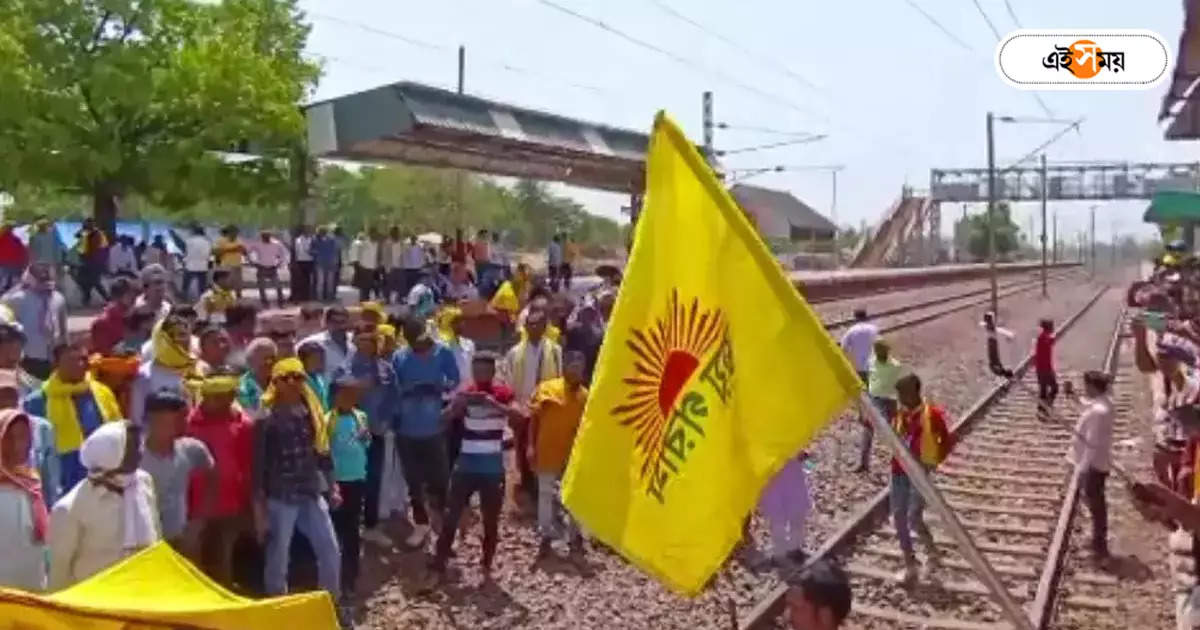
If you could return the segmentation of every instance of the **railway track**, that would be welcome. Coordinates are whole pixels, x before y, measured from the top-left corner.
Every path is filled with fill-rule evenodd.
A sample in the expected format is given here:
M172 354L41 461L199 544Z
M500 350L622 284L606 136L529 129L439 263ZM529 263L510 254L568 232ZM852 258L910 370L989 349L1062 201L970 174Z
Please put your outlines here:
M932 311L922 315L893 322L881 327L881 332L892 332L921 324L986 303L990 301L990 288L984 288L950 296L946 296L907 304L892 308L869 313L872 319L877 322L881 319L954 303L954 305ZM1040 289L1040 279L1035 281L1015 282L998 288L998 299ZM852 316L825 322L826 329L832 331L848 327L856 322ZM1068 272L1049 277L1050 283L1079 277L1077 272Z
M1035 418L1036 395L1025 386L992 388L951 427L959 442L932 479L1015 600L1024 606L1035 629L1044 627L1055 603L1055 596L1079 491L1063 456L1071 440L1071 429L1060 422L1040 422ZM901 578L902 558L887 512L889 491L884 487L869 500L813 554L813 558L837 558L851 577L855 598L848 628L911 628L957 630L997 630L1011 627L935 516L927 509L926 519L942 557L941 567L932 577L923 572L917 585L905 586ZM1059 328L1059 379L1076 381L1084 370L1097 368L1069 355L1087 354L1095 340L1070 336L1070 331L1110 289L1102 289ZM785 589L778 586L738 622L743 630L774 627ZM1113 325L1104 369L1114 370L1124 315ZM1055 410L1063 419L1076 415L1076 404L1062 397ZM1019 374L1027 370L1032 357L1027 357L1017 368ZM918 557L926 557L918 542Z

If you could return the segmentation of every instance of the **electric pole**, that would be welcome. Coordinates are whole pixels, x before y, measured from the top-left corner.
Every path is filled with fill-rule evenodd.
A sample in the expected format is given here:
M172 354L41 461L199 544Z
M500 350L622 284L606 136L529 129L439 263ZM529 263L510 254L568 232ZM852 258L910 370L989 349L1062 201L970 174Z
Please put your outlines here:
M995 160L993 134L993 113L989 111L986 117L986 136L988 172L988 201L986 214L990 289L990 305L994 317L998 318L998 296L996 270L996 250L994 216L994 208L996 201Z
M464 235L464 221L465 215L463 207L465 194L464 189L464 175L462 169L455 169L456 194L455 205L455 241L458 247L462 246ZM457 91L460 95L464 94L465 84L465 46L461 44L458 48L457 63Z
M713 165L715 160L714 139L713 96L711 91L705 91L702 95L703 148L705 157L709 164Z
M1090 207L1090 243L1089 252L1091 277L1095 279L1096 262L1095 239L1095 206Z
M1057 210L1053 214L1053 225L1052 240L1053 244L1052 253L1052 262L1056 265L1058 261L1059 243L1057 236Z
M840 247L838 239L840 228L837 221L837 179L838 169L831 169L832 181L831 210L831 217L834 227L833 252L835 269L840 267Z
M1044 153L1040 156L1041 176L1041 232L1040 236L1041 246L1041 285L1043 298L1048 298L1047 281L1047 184L1047 165L1046 156Z

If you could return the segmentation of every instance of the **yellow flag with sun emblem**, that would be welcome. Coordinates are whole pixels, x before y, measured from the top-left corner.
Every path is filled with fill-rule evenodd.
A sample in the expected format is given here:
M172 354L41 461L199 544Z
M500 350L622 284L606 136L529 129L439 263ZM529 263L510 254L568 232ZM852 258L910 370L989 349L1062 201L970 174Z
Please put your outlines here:
M810 307L798 294L749 221L681 130L661 112L656 118L648 155L646 201L621 289L599 357L595 380L563 482L563 501L585 529L674 590L689 595L699 592L722 564L741 536L744 518L755 505L765 484L821 430L861 387L859 379Z

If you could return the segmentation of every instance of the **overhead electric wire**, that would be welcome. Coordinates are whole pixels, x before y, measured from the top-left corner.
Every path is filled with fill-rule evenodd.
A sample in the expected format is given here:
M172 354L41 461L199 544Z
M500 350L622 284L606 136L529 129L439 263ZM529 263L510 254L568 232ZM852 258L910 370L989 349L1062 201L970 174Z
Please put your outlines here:
M748 125L733 124L724 122L716 122L715 127L719 129L726 130L749 132L783 136L810 136L812 132L785 131L764 127Z
M427 42L396 32L322 13L309 11L307 15L314 18L338 24L383 37L397 40L416 47L443 52L453 52L457 48L445 45ZM585 84L546 73L514 65L502 60L491 59L485 57L482 63L516 74L520 74L552 81L575 88L600 94L613 92L596 86Z
M1014 10L1011 4L1010 0L1004 0L1005 6L1010 18L1013 22L1019 29L1023 27Z
M687 24L739 51L758 62L773 66L779 71L796 81L813 90L822 90L817 85L772 57L760 54L725 36L707 27L701 23L681 13L662 0L648 0L661 10L674 18Z
M710 75L782 106L824 120L828 120L827 116L816 111L799 105L785 98L757 87L720 71L682 56L620 30L601 20L580 13L551 0L537 0L540 4L598 28L637 46L664 56L679 64L699 72Z
M948 38L964 49L974 51L972 47L952 32L913 0L904 0L907 4L924 17L929 22L940 31Z
M984 9L979 0L972 0L975 7L998 42L1002 39L1001 34ZM1051 117L1055 115L1045 102L1037 92L1030 92L1032 96L1044 113ZM1012 10L1011 7L1006 0L1005 3L1011 15ZM1016 21L1014 14L1013 16L1014 21Z
M827 137L825 134L815 134L807 137L761 145L728 150L722 150L716 151L717 156L725 156L737 154L771 149L798 144L814 142L821 140Z
M1048 140L1034 148L1023 157L1000 171L1005 172L1011 170L1035 157L1039 154L1047 147L1054 143L1071 130L1080 127L1085 118L1080 118L1053 135Z

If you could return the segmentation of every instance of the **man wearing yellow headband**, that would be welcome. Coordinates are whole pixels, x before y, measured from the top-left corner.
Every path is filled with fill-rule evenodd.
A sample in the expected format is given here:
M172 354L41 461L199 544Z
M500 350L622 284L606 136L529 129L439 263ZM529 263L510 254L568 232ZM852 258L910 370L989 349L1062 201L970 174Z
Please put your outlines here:
M182 392L186 390L186 381L197 378L196 360L189 350L191 332L186 320L176 316L169 316L155 327L151 339L154 350L152 359L144 362L139 368L130 392L130 418L135 424L142 425L144 418L144 407L146 396L161 389L170 389Z
M471 374L473 358L476 348L473 340L463 336L463 321L461 308L451 306L443 309L436 318L439 341L449 349L454 356L459 371L460 381L457 391L463 390L469 383L466 375Z
M215 467L215 476L198 476L195 481L188 512L205 523L200 535L199 547L202 551L198 564L221 584L230 585L233 580L233 553L235 544L241 536L252 532L250 521L250 477L252 466L250 454L253 428L251 420L234 402L238 376L231 368L220 368L205 376L200 388L200 404L189 414L187 434L203 442L213 456ZM215 505L200 500L208 494L208 483L217 484Z
M263 395L264 409L254 426L254 439L252 479L256 532L266 547L264 582L266 593L273 596L287 594L287 571L293 534L298 529L310 543L317 560L319 585L328 592L335 603L340 599L340 554L328 506L340 504L340 496L331 476L332 469L328 438L315 396L307 386L303 366L299 359L289 358L277 362L272 370L271 385Z

